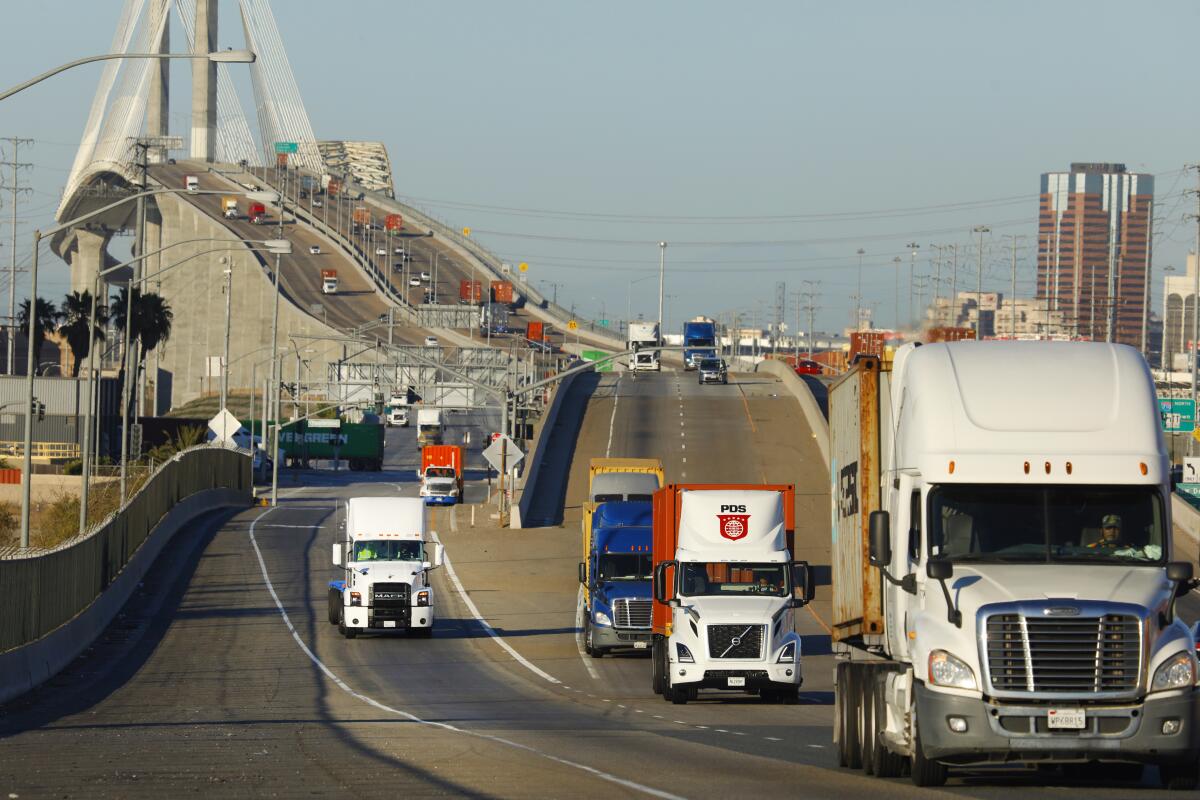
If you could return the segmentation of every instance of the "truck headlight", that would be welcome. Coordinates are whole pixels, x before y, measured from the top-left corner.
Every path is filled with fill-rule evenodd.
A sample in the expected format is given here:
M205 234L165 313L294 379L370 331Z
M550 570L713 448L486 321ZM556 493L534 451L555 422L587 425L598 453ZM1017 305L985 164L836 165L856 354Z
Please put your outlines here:
M972 669L962 660L943 650L935 650L930 653L928 664L928 677L931 684L948 687L971 690L976 690L977 686Z
M416 606L429 606L429 590L422 590L417 593L416 600Z
M1195 669L1192 657L1187 651L1180 651L1159 666L1155 673L1151 687L1151 691L1160 691L1188 687L1195 683Z
M777 659L777 663L794 663L796 659L796 643L793 641L785 645Z
M689 649L686 645L680 642L676 642L677 656L677 661L680 663L695 663L694 658Z
M350 606L361 606L361 593L352 591L350 594Z
M605 612L597 610L594 614L594 622L599 625L606 626L611 626L612 624L610 617Z

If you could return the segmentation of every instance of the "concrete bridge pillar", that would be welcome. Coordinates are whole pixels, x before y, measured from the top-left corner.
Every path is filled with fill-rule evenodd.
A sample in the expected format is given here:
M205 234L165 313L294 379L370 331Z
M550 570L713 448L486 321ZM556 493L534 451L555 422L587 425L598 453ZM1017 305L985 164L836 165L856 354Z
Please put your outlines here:
M163 59L152 62L147 103L146 136L168 136L169 100L169 60ZM162 36L151 48L152 53L169 53L169 19L164 19L169 13L170 0L152 0L150 10L149 27L152 32L162 25ZM163 163L166 159L166 153L162 150L155 148L148 153L150 163Z
M192 121L190 151L191 158L208 162L214 161L215 156L217 77L216 64L204 59L194 59L192 63ZM194 54L207 54L217 49L217 0L196 0Z
M73 257L69 259L71 270L71 290L79 292L92 291L96 276L106 263L106 248L110 235L100 234L84 228L79 228L74 230L75 242Z

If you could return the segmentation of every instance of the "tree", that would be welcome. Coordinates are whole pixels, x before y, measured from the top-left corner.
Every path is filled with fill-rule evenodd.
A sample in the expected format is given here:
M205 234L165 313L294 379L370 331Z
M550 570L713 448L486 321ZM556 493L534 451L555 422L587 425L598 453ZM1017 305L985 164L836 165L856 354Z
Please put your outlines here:
M37 299L34 323L34 363L27 367L36 373L42 343L45 339L47 331L56 330L59 313L52 302L39 297ZM18 314L18 322L19 328L23 333L29 330L30 302L27 298L21 303Z
M144 367L147 354L169 339L172 329L173 313L169 305L161 295L154 293L144 293L134 288L132 305L128 302L129 288L122 288L109 306L111 317L123 335L128 321L131 345L137 355L133 370L133 386L137 385L139 374ZM130 392L130 412L135 395ZM119 380L124 381L124 367ZM127 313L131 305L133 313Z
M72 353L74 362L71 377L78 377L84 361L89 356L89 326L92 297L89 291L80 292L73 292L65 297L60 309L62 323L58 330L65 338ZM103 305L96 305L96 325L93 334L96 341L103 341L105 337L104 326L108 318L108 309Z

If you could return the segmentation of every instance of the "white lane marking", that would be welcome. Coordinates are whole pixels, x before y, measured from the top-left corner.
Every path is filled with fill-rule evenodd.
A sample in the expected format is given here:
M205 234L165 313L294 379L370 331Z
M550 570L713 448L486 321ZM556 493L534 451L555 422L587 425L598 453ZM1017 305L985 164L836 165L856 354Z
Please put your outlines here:
M311 530L312 525L302 525L280 524L268 524L261 527L277 529L300 529Z
M443 564L452 583L469 611L490 637L519 663L543 679L553 684L560 684L560 681L542 670L520 654L484 619L471 599L467 594L455 571L443 544ZM433 540L441 544L436 532L432 532Z
M456 516L457 504L450 506L449 518L450 516L450 527L452 532L457 532L458 528Z
M824 746L819 744L808 744L807 746L808 748L817 749L824 749Z
M715 732L722 733L728 733L729 731L725 729L721 729L717 728L719 729L715 729Z
M645 712L641 709L635 709L635 713L643 713Z
M617 704L617 707L620 708L625 709L626 707L625 705L621 704Z
M585 612L585 606L583 598L583 587L581 583L578 589L577 596L577 602L575 626L575 636L577 651L590 677L595 680L601 679L597 671L591 662L591 658L586 653L583 640L582 631L584 621L583 616Z
M619 385L621 379L619 375L614 386L614 401L612 411L610 418L610 424L608 440L606 451L606 457L611 457L611 452L616 415L619 402Z
M771 741L782 741L782 739L781 738L773 737L767 736L769 737L764 737L766 740Z
M680 435L681 437L685 437L685 433L681 431Z
M269 508L253 520L249 527L248 534L259 564L264 583L284 622L298 646L320 671L337 686L349 695L377 709L406 719L414 723L455 733L459 733L508 746L584 772L609 782L656 797L672 800L682 800L679 796L601 771L591 766L559 757L530 746L495 735L462 728L446 723L426 720L406 711L391 707L353 689L316 656L304 642L293 624L278 595L269 576L264 558L255 537L255 529L258 522L278 506ZM474 605L463 593L463 597L477 618L492 635L497 636L488 624L479 617ZM448 572L453 576L448 559L443 562L448 568ZM456 576L453 580L462 592ZM508 644L496 637L504 646Z

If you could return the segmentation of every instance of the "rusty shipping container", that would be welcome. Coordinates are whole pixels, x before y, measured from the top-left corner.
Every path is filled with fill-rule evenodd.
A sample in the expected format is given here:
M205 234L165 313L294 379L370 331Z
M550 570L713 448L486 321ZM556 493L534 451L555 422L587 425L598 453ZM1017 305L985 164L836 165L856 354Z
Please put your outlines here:
M507 281L491 281L491 288L492 302L498 303L509 304L513 303L514 299L513 288L512 283Z
M544 323L540 321L530 321L527 325L526 339L533 341L541 341L545 339L545 332Z
M850 341L849 360L852 361L856 355L872 355L880 357L884 356L886 343L885 338L885 332L868 330L866 331L855 331L850 334Z
M926 333L925 338L926 342L930 343L941 342L949 342L965 340L972 340L976 339L976 334L974 330L970 328L956 327L935 327L929 329Z
M830 431L832 526L831 537L833 600L832 639L836 641L882 635L884 630L879 570L869 568L869 512L881 509L881 475L890 455L891 441L883 432L891 430L890 373L878 358L866 357L830 386L828 398Z
M397 232L401 230L403 226L403 219L401 214L386 214L385 221L385 229L389 231L393 231Z
M330 178L326 187L326 192L329 197L335 197L340 193L342 186L342 180L335 178Z
M482 302L482 285L480 280L464 280L460 280L460 289L459 298L460 302L473 304Z
M372 216L369 209L364 206L358 206L353 209L352 216L353 222L363 225L369 225L372 221Z

